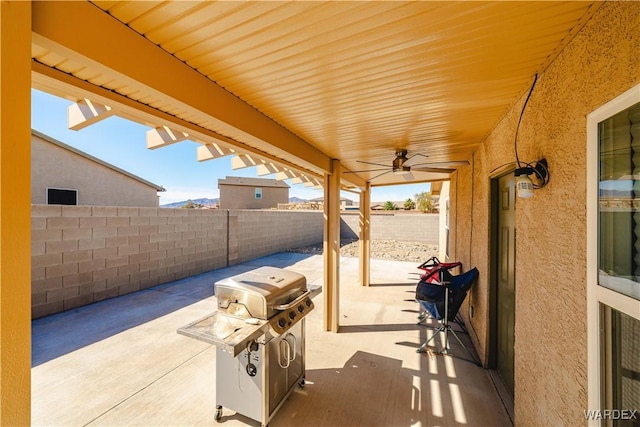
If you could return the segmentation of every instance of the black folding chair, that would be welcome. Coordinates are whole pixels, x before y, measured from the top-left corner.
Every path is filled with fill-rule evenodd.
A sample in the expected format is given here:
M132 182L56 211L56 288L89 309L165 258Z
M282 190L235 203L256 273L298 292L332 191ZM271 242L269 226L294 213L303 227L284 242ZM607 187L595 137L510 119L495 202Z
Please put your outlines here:
M433 284L430 286L442 286L441 298L429 301L419 299L418 301L423 308L435 319L441 323L434 331L431 337L424 342L417 350L418 354L427 352L427 346L440 332L444 333L443 347L439 354L450 354L448 335L450 332L471 357L476 364L479 364L472 352L467 347L458 336L455 331L451 326L451 322L454 322L470 288L479 275L478 269L474 267L470 270L462 274L450 277L450 280L444 280L438 284Z
M438 258L433 256L416 268L423 270L425 273L421 275L419 284L416 293L416 301L425 300L434 301L444 301L444 296L445 290L440 284L441 282L450 281L453 276L452 270L463 267L460 261L444 263L440 262ZM428 320L439 317L437 313L438 308L434 306L429 306L429 310L423 307L419 314L417 324L427 327L432 327L424 323ZM462 318L458 315L453 321L460 326L461 332L468 333ZM425 295L420 294L425 291Z

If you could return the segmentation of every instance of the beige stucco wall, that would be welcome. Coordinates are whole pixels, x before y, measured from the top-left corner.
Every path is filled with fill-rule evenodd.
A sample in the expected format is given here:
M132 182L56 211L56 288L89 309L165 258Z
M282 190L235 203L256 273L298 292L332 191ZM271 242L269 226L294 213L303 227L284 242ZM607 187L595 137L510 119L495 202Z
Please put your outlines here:
M275 208L280 204L284 204L288 203L289 187L262 187L262 199L255 199L255 186L229 185L219 184L220 196L220 209L264 209Z
M78 191L78 205L149 207L157 207L159 202L157 190L139 181L93 161L87 158L42 139L36 135L31 134L31 141L32 146L31 153L32 168L31 181L31 204L46 204L46 188L72 189Z
M586 234L596 230L586 230L586 115L598 107L640 82L640 2L606 2L593 17L540 76L523 117L517 144L520 160L532 161L547 157L551 176L549 184L532 198L517 200L515 367L515 425L584 425L587 404L586 267ZM471 166L460 171L452 182L452 205L458 219L452 218L455 229L455 257L468 266L477 265L481 272L480 280L468 299L475 309L471 333L485 361L487 357L489 302L490 179L494 169L515 160L513 142L517 122L526 94L523 95L472 157Z

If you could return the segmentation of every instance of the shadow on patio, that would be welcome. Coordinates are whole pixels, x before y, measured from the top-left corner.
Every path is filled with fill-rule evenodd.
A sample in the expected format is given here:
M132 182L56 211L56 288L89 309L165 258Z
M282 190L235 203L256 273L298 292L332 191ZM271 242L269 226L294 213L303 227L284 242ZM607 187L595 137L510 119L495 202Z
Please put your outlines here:
M32 424L49 426L120 425L160 426L215 425L215 346L176 334L176 329L215 310L216 304L212 284L219 279L265 265L287 268L306 275L310 288L322 287L322 257L288 253L280 253L235 266L210 272L39 320L33 321ZM364 288L357 283L358 263L355 258L341 258L341 333L336 334L323 331L323 297L316 293L314 300L316 308L307 318L306 365L307 386L295 391L269 424L273 426L313 426L510 425L510 421L486 371L466 361L446 356L418 354L414 351L432 332L416 325L417 305L408 297L415 287L415 263L372 260L371 278L375 286ZM225 408L221 424L228 426L258 426L256 422Z

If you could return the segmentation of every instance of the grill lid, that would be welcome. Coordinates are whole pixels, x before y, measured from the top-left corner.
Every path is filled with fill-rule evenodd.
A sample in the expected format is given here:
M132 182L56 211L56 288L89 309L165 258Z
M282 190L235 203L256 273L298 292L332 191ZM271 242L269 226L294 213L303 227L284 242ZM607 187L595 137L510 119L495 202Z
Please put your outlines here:
M215 283L214 291L218 301L218 310L240 317L253 317L261 319L268 319L277 313L278 307L290 303L307 291L305 276L298 273L273 267L261 267L254 270L221 280Z

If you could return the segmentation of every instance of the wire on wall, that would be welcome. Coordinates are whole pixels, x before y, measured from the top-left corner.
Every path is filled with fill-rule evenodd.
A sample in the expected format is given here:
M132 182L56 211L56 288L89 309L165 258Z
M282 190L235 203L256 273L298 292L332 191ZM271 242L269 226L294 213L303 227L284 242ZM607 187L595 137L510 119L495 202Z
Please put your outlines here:
M547 161L543 158L537 161L528 163L521 163L518 154L517 146L519 129L524 113L536 84L539 75L536 73L533 81L522 108L516 128L514 140L514 150L516 159L517 167L514 173L516 180L516 186L518 197L523 198L528 198L533 196L533 190L543 188L549 181L549 171ZM530 176L535 177L535 183L531 180Z
M529 91L522 108L516 128L514 142L514 147L516 162L520 169L521 165L518 155L517 144L518 134L520 126L525 110L535 86L538 78L538 74L536 73L532 84Z

